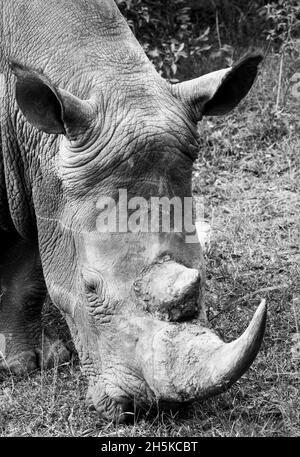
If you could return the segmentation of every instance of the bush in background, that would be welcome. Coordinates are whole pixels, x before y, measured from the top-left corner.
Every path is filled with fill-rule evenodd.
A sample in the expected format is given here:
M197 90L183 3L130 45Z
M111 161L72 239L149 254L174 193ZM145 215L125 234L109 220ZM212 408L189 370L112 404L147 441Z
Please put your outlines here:
M134 33L143 46L149 57L163 77L176 81L192 77L222 66L231 64L235 51L244 48L259 47L266 48L267 44L266 37L272 46L279 47L288 41L288 48L295 47L295 40L299 35L299 9L298 0L281 0L271 3L266 0L255 0L247 2L243 0L174 0L170 1L160 0L115 0L128 21Z
M231 63L235 47L250 47L257 44L263 37L265 17L258 14L259 9L265 5L267 1L257 0L252 2L221 0L210 1L206 0L175 0L168 2L161 0L116 0L122 12L127 19L134 33L143 46L146 52L160 73L165 77L171 80L179 80L198 75L208 70L207 66L215 67Z

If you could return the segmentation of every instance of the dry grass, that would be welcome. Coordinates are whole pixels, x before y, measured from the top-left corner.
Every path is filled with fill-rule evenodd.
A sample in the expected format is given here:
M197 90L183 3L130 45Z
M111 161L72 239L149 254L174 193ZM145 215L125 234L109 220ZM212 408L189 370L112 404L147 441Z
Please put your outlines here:
M207 305L213 325L227 341L238 336L247 325L260 299L266 296L269 306L269 318L263 346L253 366L230 391L218 397L193 406L175 415L151 415L130 426L107 424L85 406L85 382L76 363L46 372L33 374L22 379L8 377L3 381L0 396L0 436L7 436L252 436L298 436L300 432L300 366L298 333L300 322L300 257L299 253L300 213L299 187L300 183L300 141L297 137L299 101L286 97L286 105L281 113L274 113L278 62L275 57L270 57L266 63L259 81L246 102L226 120L206 120L202 125L203 151L195 167L194 184L195 192L205 196L206 215L211 221L213 234L207 255ZM285 82L291 72L292 62L285 69Z

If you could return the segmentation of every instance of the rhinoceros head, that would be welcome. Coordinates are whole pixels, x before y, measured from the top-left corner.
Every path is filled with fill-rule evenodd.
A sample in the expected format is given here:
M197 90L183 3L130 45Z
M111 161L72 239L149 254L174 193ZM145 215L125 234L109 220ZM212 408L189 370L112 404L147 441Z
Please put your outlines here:
M52 83L46 75L15 63L11 66L16 78L16 100L26 119L34 128L40 166L34 180L33 192L42 261L48 289L54 303L65 313L84 369L90 381L88 397L97 409L108 417L125 416L134 405L147 405L154 402L171 405L203 398L223 391L241 376L256 356L263 334L265 318L265 304L259 307L249 327L238 340L225 345L205 323L205 313L203 305L204 269L200 245L195 237L189 243L184 202L190 202L192 169L197 153L197 122L205 115L225 114L237 105L249 90L255 78L260 55L249 55L232 67L205 75L192 81L171 85L162 79L146 61L132 70L109 74L105 81L97 79L99 74L80 75L78 85L64 83L64 88ZM173 202L169 207L162 204L163 197L165 203Z

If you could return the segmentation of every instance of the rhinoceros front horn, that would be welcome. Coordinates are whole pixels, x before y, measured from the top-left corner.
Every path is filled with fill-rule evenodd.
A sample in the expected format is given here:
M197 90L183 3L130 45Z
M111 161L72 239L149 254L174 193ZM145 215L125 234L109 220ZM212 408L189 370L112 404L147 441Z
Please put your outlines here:
M229 388L248 368L256 356L260 346L264 332L266 319L266 304L263 300L256 311L250 324L244 333L236 340L230 343L225 343L214 333L208 329L191 323L179 324L164 323L152 339L152 344L149 344L149 340L142 345L140 354L142 361L142 368L145 379L158 401L174 403L200 399L215 395Z

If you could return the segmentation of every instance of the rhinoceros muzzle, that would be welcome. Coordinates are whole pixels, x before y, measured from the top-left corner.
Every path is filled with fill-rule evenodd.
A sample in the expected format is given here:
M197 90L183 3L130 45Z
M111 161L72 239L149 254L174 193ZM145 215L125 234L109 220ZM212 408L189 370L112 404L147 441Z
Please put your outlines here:
M248 368L256 356L260 346L264 332L266 319L266 304L263 300L256 311L250 324L246 330L237 340L226 344L211 330L197 323L175 323L161 322L160 328L155 330L151 337L141 338L138 347L138 356L141 361L143 375L148 385L154 394L157 400L163 402L178 403L202 399L220 393L230 387Z
M200 273L195 269L186 267L168 258L150 267L135 284L135 291L138 297L147 302L149 314L161 317L156 326L149 326L141 335L139 341L137 357L141 362L143 376L157 400L164 402L184 402L207 397L223 391L232 385L247 369L254 359L259 349L264 331L266 319L266 305L264 300L259 306L247 330L236 341L226 344L211 330L199 320L195 319L199 314L199 296L201 289Z
M90 398L97 410L109 417L126 417L132 405L143 406L152 403L159 404L163 407L170 407L215 395L227 389L248 369L258 352L264 332L266 319L266 304L263 300L256 311L250 324L244 333L236 340L230 343L225 343L199 319L199 295L201 291L201 279L198 270L184 266L169 258L153 264L145 269L133 285L133 294L143 311L136 316L126 316L118 326L118 341L122 342L117 365L130 366L135 374L132 378L135 394L128 394L128 381L125 388L120 384L118 388L105 388L105 372L90 391ZM119 382L120 373L112 383ZM106 391L105 399L102 395Z

